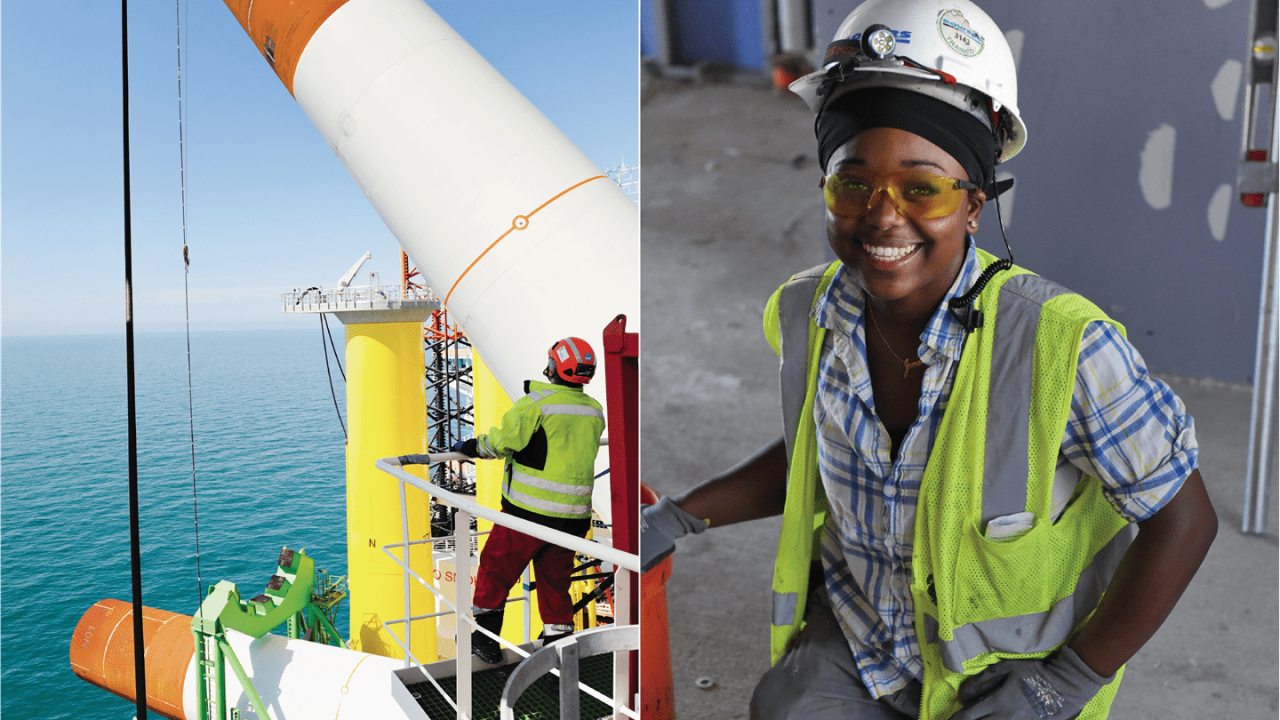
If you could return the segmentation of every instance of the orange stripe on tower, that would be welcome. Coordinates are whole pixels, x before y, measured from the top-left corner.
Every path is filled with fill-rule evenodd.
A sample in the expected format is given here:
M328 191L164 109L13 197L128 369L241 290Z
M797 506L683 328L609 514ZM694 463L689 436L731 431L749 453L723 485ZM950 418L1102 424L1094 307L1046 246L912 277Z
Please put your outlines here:
M70 661L74 673L82 679L135 703L135 674L134 670L132 605L115 599L104 599L94 604L82 617L76 628L70 647ZM191 617L151 608L143 607L143 627L147 684L147 705L153 711L173 720L186 720L183 704L183 689L187 670L194 653L194 641L191 631Z
M299 58L316 30L348 0L223 0L292 95L294 76Z

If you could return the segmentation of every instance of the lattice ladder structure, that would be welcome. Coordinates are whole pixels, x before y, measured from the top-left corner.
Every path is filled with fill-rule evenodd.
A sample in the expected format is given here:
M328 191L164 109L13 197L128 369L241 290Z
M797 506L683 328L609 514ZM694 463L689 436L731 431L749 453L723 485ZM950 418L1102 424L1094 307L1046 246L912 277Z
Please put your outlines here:
M1280 334L1277 317L1280 312L1280 285L1277 281L1277 258L1280 254L1280 230L1277 226L1277 154L1280 150L1280 115L1277 110L1277 51L1278 13L1275 0L1254 0L1251 12L1249 35L1249 59L1246 65L1243 130L1238 188L1244 207L1266 208L1267 216L1264 246L1262 289L1260 301L1244 505L1242 513L1242 531L1247 534L1265 533L1268 526L1269 495L1272 482L1270 472L1276 451L1277 385L1280 381L1280 364L1277 360ZM1264 85L1270 102L1262 104Z
M456 441L474 436L474 387L471 343L462 330L450 322L446 311L438 310L424 326L425 387L429 453L448 453ZM449 490L470 495L476 492L474 475L463 475L463 469L472 465L462 462L438 463L431 467L431 481ZM448 507L432 502L432 535L442 537L454 534L454 514Z

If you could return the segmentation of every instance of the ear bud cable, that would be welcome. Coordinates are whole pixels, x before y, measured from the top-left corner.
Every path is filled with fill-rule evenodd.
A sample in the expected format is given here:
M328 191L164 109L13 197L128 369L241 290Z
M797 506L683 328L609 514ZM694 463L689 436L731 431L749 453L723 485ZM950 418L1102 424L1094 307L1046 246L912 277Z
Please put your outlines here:
M1013 267L1013 256L1003 222L999 198L1002 190L993 182L997 219L1008 257L996 261L984 269L971 288L962 296L952 298L948 303L948 309L952 314L964 327L967 333L983 326L982 311L973 307L976 300L991 280L999 273ZM1005 190L1012 185L1005 185Z

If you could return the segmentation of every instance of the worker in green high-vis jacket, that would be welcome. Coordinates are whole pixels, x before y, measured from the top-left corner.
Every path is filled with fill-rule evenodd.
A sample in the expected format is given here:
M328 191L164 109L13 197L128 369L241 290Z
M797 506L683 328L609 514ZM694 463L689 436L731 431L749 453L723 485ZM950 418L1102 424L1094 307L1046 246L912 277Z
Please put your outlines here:
M549 382L525 381L525 393L504 415L499 426L455 445L454 450L471 457L505 459L501 503L503 512L584 538L591 527L591 501L595 478L594 467L606 421L601 406L582 390L595 374L596 358L591 346L582 338L568 337L556 342L549 350L544 375ZM569 591L574 551L495 524L481 554L473 598L473 614L479 626L495 634L500 633L507 594L531 561L536 574L538 604L546 642L573 632L573 604ZM487 663L499 663L504 658L499 643L478 630L472 634L472 652Z
M773 667L761 680L750 703L752 718L1105 719L1127 661L1153 636L1193 577L1216 534L1217 522L1198 470L1194 422L1169 386L1150 376L1122 327L1081 296L975 247L973 239L984 206L1008 188L994 173L1026 144L1012 53L996 23L968 0L868 0L845 18L820 70L791 85L814 113L828 241L837 261L796 274L769 299L764 316L765 337L781 358L783 436L724 474L642 510L642 566L653 567L687 533L782 513L770 618Z

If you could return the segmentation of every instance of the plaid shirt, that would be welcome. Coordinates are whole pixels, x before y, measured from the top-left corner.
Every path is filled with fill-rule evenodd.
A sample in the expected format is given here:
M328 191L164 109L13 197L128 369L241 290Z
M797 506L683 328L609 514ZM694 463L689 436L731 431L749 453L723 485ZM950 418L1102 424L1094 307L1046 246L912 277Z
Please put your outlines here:
M896 691L924 674L914 627L914 608L910 591L913 537L918 491L945 410L966 332L946 309L947 300L968 289L981 271L971 243L964 268L922 334L918 357L926 364L918 415L902 442L896 463L890 460L890 436L875 413L871 381L867 366L863 291L841 267L813 310L817 324L828 329L820 361L815 415L821 477L830 506L822 549L825 583L835 615L848 641L865 685L876 698ZM1108 499L1127 519L1145 520L1166 504L1196 466L1198 453L1192 421L1179 398L1161 381L1150 376L1139 354L1109 323L1091 322L1082 339L1071 412L1062 443L1058 475L1078 476L1081 471L1102 479Z

